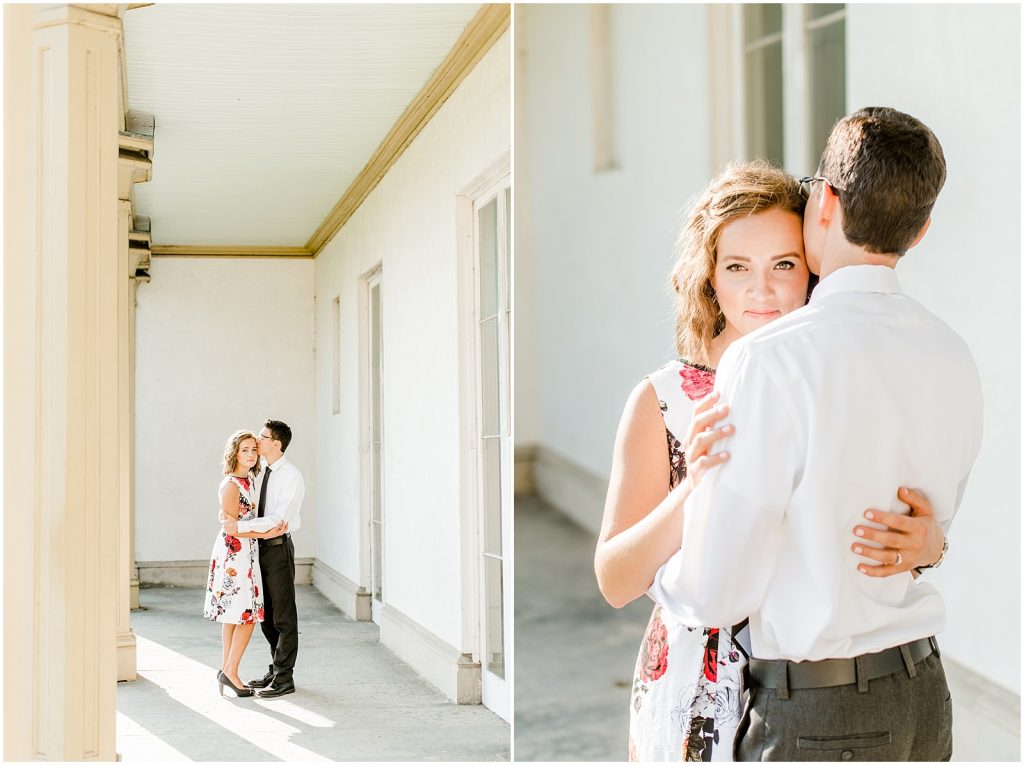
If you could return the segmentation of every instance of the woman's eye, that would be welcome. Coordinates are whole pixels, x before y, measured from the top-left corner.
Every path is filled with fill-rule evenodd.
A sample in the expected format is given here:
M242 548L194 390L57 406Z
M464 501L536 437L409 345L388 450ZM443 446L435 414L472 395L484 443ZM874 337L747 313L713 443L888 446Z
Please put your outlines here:
M795 266L794 262L788 261L782 261L776 264L776 268L783 270L792 270Z
M740 264L734 263L726 266L726 271L730 271L735 272L742 270L744 267Z

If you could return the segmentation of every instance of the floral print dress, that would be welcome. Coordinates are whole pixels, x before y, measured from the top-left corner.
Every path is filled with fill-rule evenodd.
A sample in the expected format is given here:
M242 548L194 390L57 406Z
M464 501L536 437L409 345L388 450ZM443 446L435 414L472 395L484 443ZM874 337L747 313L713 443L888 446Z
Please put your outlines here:
M679 623L659 606L655 606L642 642L633 679L630 713L629 761L732 761L732 745L741 714L741 674L746 661L743 651L733 640L733 630L729 628L690 628ZM672 361L648 376L657 396L666 426L667 454L671 468L668 492L686 477L686 463L680 438L685 436L696 403L713 389L714 371L687 362Z
M239 624L262 622L264 618L263 598L260 591L261 577L258 556L258 544L256 539L230 536L221 528L214 543L207 587L204 617L217 622ZM239 489L239 505L238 520L246 521L255 519L257 514L254 492L255 480L251 474L244 478L232 475L226 476L220 486L219 493L232 481Z

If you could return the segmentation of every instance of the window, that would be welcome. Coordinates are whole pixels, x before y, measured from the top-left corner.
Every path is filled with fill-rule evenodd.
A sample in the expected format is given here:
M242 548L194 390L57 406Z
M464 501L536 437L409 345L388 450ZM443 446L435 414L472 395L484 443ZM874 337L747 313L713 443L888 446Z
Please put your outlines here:
M740 83L731 83L741 93L738 142L726 158L766 159L798 175L809 173L816 168L827 137L835 121L847 112L846 98L845 33L846 6L842 4L745 4L734 6L729 23L738 24L741 61L736 69ZM712 35L716 33L715 25L724 22L712 13Z
M589 6L590 42L590 74L591 120L593 143L593 166L596 173L616 169L615 134L613 72L614 68L611 27L611 6L607 4L594 4Z

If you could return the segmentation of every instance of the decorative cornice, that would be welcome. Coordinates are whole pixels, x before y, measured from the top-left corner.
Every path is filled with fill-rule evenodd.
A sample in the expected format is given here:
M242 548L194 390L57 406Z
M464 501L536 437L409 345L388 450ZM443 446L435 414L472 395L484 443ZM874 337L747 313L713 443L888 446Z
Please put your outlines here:
M313 253L304 247L270 246L243 246L183 245L152 245L151 250L152 257L212 257L235 258L241 257L296 258L301 259L314 257Z
M510 21L510 4L484 4L467 25L462 34L428 81L398 119L367 164L351 184L306 244L305 249L315 256L345 224L432 117L494 43L508 28Z

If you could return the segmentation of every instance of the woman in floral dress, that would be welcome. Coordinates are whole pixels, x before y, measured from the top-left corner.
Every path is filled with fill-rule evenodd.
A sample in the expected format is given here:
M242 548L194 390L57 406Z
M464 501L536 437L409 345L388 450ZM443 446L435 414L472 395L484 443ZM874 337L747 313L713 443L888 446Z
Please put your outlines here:
M602 592L611 605L621 607L646 593L659 567L679 549L683 525L683 503L705 472L728 459L728 451L710 454L712 445L728 437L732 426L718 427L729 408L716 406L713 371L730 342L805 304L812 284L803 254L802 219L805 197L794 178L762 161L727 167L694 202L680 236L679 255L671 277L676 296L676 346L680 360L669 362L647 377L631 392L617 435L603 525L595 557L595 569ZM732 745L742 712L741 674L747 659L743 624L687 628L655 605L642 643L633 679L630 708L629 759L633 761L731 761ZM892 575L938 559L943 537L924 498L901 488L898 497L914 509L914 523L907 533L907 548L921 551L904 559L903 565L869 575ZM706 554L730 555L728 548Z
M255 625L264 619L263 601L260 591L261 574L259 568L257 539L277 536L282 532L279 527L269 532L228 535L221 529L216 538L212 552L204 613L205 618L221 623L223 652L218 681L220 693L226 684L239 696L248 696L252 693L239 678L238 667ZM256 437L252 432L243 430L233 434L226 443L223 458L224 479L218 488L222 515L240 520L253 520L256 516L255 482L259 471L259 457Z

